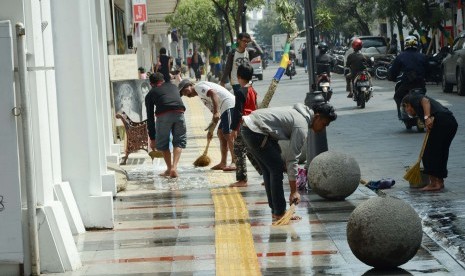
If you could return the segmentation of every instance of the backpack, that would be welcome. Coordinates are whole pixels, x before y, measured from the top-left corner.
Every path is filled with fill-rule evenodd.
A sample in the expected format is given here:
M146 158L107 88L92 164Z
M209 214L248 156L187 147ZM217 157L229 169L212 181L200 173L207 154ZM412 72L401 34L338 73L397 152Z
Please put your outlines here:
M243 116L249 115L250 113L258 108L257 105L257 93L253 87L251 86L249 86L247 90L246 100L244 106L243 112Z

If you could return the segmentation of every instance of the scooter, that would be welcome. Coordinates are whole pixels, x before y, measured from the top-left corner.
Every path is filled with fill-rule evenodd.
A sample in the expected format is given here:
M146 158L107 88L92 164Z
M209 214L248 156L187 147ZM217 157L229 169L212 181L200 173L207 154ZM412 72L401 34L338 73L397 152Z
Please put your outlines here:
M354 80L352 89L353 91L353 100L357 102L357 107L358 105L361 109L365 108L365 103L369 101L369 100L372 96L372 93L373 89L370 83L370 81L371 77L367 70L361 71L363 72L358 73Z
M408 130L412 129L414 126L416 127L418 132L424 132L425 128L425 126L422 120L417 116L409 116L402 105L400 108L400 115L401 115L400 119ZM417 88L410 90L409 94L410 93L419 93L425 95L426 93L426 88ZM396 92L402 82L398 76L398 80L395 86L395 90Z
M316 80L317 86L317 91L322 91L322 95L326 102L330 102L329 101L333 93L332 89L330 86L330 78L328 74L329 73L323 72L317 76L317 82Z
M286 69L285 74L290 77L291 81L294 75L296 75L295 63L294 59L290 59L288 63L288 65Z

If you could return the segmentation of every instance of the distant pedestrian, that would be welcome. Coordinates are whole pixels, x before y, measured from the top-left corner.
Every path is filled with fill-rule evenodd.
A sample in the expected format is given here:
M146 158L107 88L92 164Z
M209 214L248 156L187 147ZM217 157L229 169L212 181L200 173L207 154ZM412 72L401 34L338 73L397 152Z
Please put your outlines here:
M429 175L430 183L421 190L426 191L437 191L444 188L444 180L448 175L447 165L448 161L450 145L457 131L458 125L456 120L452 112L435 100L419 93L408 93L402 100L402 104L405 108L406 112L411 116L417 116L423 119L429 135L422 159L424 168L424 173Z
M250 64L242 64L238 66L237 75L237 79L242 88L237 92L235 92L235 104L231 127L233 129L232 134L234 141L234 151L236 158L236 182L230 185L233 187L245 187L248 185L247 168L246 160L248 156L253 166L261 173L261 171L253 157L247 150L240 132L240 127L242 123L242 116L246 116L257 109L257 93L250 82L253 76L253 69Z
M245 33L239 33L237 37L237 48L229 52L226 63L221 80L220 85L224 87L227 82L229 81L234 91L234 92L238 91L241 87L237 79L237 69L240 65L244 63L248 63L254 58L261 55L263 52L259 45L253 40L249 34L244 32Z
M397 55L398 51L398 45L397 34L394 33L390 41L389 52L387 53Z
M234 151L233 145L234 141L233 137L231 134L232 130L231 125L232 120L231 119L234 111L235 101L234 95L230 93L227 89L215 83L204 81L194 84L189 79L185 79L180 82L178 88L180 96L186 96L190 98L198 96L207 108L212 112L213 116L212 121L216 123L216 122L220 121L217 132L220 143L221 161L210 169L215 170L232 171L236 170ZM227 154L229 150L231 157L231 164L227 167ZM208 131L207 139L211 139L213 134Z
M200 81L201 77L201 67L202 65L203 67L204 63L201 56L195 48L191 59L191 68L193 69L196 80L196 81Z
M166 82L170 82L171 78L170 72L171 70L171 59L167 54L166 48L162 47L163 48L160 48L158 60L155 70L155 72L159 72L163 74L165 83Z
M305 44L304 42L303 47L301 50L301 54L304 67L305 71L306 74L307 72L307 51L306 42Z
M152 88L145 98L145 102L147 113L147 127L150 139L150 148L162 151L165 163L167 168L160 176L175 178L178 177L177 167L182 151L186 146L186 127L184 115L185 107L179 94L176 86L170 82L164 82L164 75L158 72L149 77ZM170 134L172 134L173 153L172 155L169 148ZM155 123L154 112L156 117Z
M316 105L310 108L300 103L298 103L293 106L268 108L264 109L257 109L247 116L243 116L243 123L241 127L241 133L248 150L253 156L258 163L263 173L263 178L270 209L271 208L273 220L278 220L283 216L286 210L286 203L283 186L283 168L286 166L290 189L289 202L298 204L300 201L300 195L297 189L296 182L298 164L298 160L301 154L301 150L307 138L308 129L312 129L316 133L323 131L337 116L333 108L330 104L326 103ZM281 151L278 140L285 140L289 141L290 146L284 162L281 156Z

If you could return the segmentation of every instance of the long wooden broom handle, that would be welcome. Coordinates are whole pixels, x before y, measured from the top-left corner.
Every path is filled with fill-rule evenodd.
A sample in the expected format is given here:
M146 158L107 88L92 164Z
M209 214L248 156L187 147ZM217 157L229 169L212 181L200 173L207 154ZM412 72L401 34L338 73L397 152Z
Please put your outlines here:
M207 139L207 144L205 149L203 155L207 155L209 146L212 139Z
M427 142L429 135L429 131L427 131L427 134L426 132L422 147L419 157L419 160L420 162L423 155Z

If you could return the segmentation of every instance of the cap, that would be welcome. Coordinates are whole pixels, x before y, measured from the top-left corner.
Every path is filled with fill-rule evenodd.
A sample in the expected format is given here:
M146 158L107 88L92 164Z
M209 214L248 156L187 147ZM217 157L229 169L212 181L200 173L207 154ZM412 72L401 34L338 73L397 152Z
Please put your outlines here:
M180 94L180 96L183 96L181 92L185 87L186 89L186 86L194 84L188 79L184 79L179 83L178 88L178 90Z

